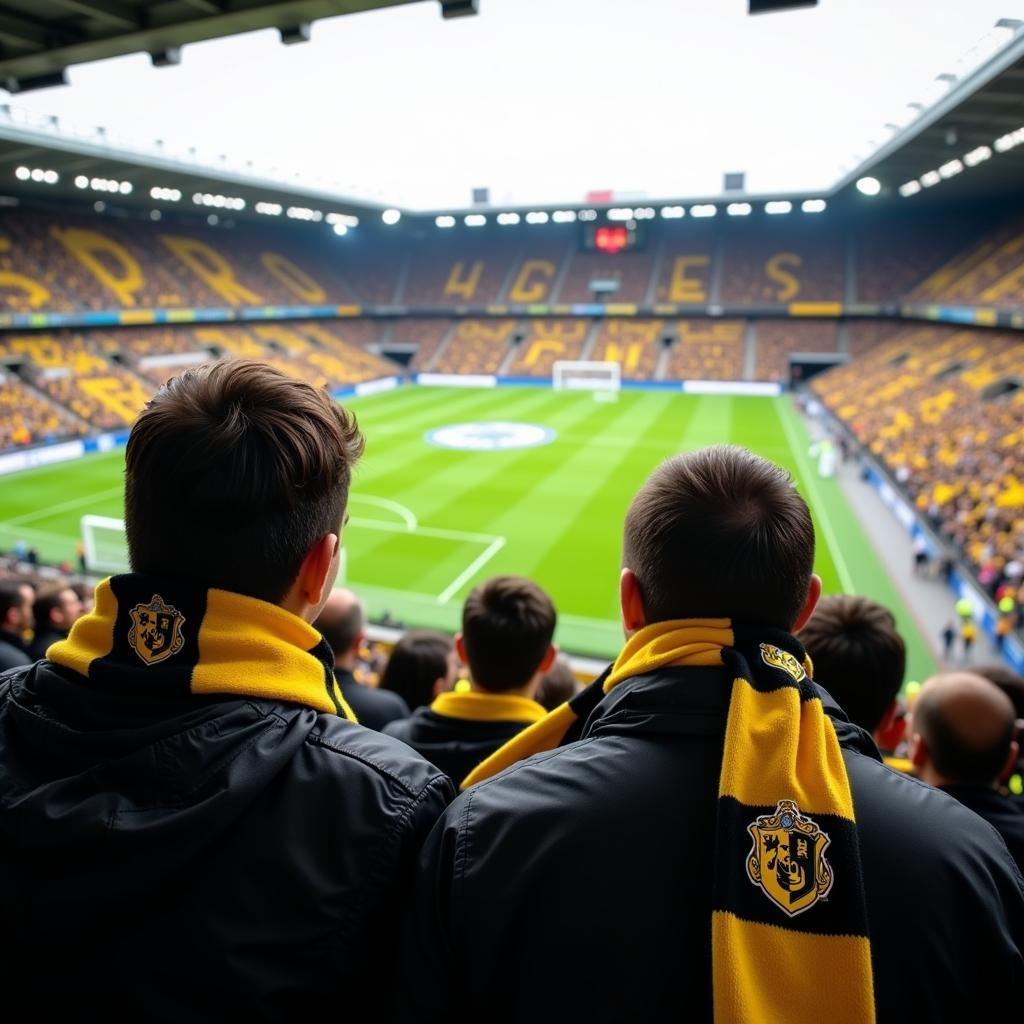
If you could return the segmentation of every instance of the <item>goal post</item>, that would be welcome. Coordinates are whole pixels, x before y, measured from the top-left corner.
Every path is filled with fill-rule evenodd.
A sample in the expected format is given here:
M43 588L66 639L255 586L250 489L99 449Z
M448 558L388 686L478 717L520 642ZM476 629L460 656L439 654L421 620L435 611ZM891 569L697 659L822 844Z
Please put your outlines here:
M85 564L88 571L115 574L130 571L124 521L116 518L87 514L81 518L81 534L84 551Z
M621 366L618 362L606 361L584 361L558 360L553 365L552 385L554 390L591 391L597 400L614 401L621 389Z

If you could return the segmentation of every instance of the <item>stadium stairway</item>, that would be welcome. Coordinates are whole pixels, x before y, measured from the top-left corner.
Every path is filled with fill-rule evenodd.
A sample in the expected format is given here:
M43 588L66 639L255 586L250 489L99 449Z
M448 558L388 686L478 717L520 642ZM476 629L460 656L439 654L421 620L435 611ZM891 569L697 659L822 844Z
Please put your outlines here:
M591 324L582 349L579 356L579 361L586 361L591 359L599 337L601 326L601 322L595 318Z
M421 372L428 372L432 371L451 343L456 332L459 321L453 320L440 343L430 359L427 365L421 368Z
M667 380L666 374L672 353L673 347L681 343L677 337L671 345L663 347L659 353L655 370L652 378L657 381Z
M755 380L757 340L756 327L754 319L748 319L745 326L744 337L744 360L743 379L748 381Z
M518 321L510 335L507 343L507 349L497 369L497 376L504 376L508 374L509 369L515 361L523 341L517 345L513 343L512 339L518 335L525 336L527 332L527 325L522 321Z

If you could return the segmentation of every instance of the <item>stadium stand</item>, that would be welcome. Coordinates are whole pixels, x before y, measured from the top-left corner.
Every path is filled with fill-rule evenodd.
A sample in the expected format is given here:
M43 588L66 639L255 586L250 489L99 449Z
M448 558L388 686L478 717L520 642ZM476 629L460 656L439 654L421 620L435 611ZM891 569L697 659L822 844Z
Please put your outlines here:
M864 354L879 344L906 328L899 321L866 320L848 321L845 326L846 351L853 358Z
M595 297L590 287L592 280L617 281L617 288L611 293L602 294L598 300L617 303L642 303L646 301L655 257L652 248L640 252L611 255L577 251L573 253L558 298L559 302L584 303L595 301Z
M444 236L439 239L423 240L412 253L409 273L402 300L409 306L481 306L497 302L515 257L516 248L506 244L472 240L468 241Z
M583 318L550 319L528 321L521 342L517 345L515 358L505 371L509 376L551 377L554 363L559 360L577 360L582 358L591 323Z
M744 378L745 320L681 320L675 326L678 339L671 349L665 373L666 378L673 379L739 380Z
M756 343L755 379L774 381L787 380L790 357L797 353L816 353L835 352L837 348L838 332L836 321L820 320L807 321L784 319L756 321Z
M404 318L393 323L390 336L392 342L396 344L415 344L417 348L410 363L410 368L417 372L430 369L434 357L452 328L454 322L447 318Z
M683 234L670 230L658 256L654 294L654 301L682 304L704 305L713 300L711 285L713 263L715 255L715 237L711 226L693 225L688 224Z
M88 432L87 426L13 376L0 371L0 450L56 441L63 438L82 436Z
M930 326L904 330L846 366L834 368L816 378L811 387L884 464L921 513L969 559L983 583L993 591L1003 582L1003 570L1024 549L1024 395L1019 372L1024 363L1024 340L1016 334Z
M654 379L660 353L659 339L664 336L665 321L650 319L613 319L600 321L594 348L589 358L593 360L620 363L623 378L627 379L644 380Z
M492 374L496 373L508 351L508 346L518 322L511 318L488 319L467 319L458 322L447 346L439 355L432 368L434 372L449 373L471 373Z
M514 269L507 288L501 298L503 302L525 305L558 301L558 293L561 277L567 261L575 249L575 240L558 242L554 240L539 241L531 239L523 248L514 265Z

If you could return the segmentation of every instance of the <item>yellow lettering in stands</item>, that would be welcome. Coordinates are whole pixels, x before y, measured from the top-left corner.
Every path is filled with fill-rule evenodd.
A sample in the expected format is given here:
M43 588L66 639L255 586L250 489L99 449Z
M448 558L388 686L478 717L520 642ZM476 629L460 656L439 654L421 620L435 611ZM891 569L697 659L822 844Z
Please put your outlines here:
M53 227L50 234L105 287L115 295L122 306L131 307L136 305L135 293L147 283L141 267L125 247L116 241L95 231L76 228L65 229Z
M261 296L247 288L237 280L231 267L223 256L206 243L198 239L182 236L160 235L162 243L187 267L231 305L256 305L262 303Z
M794 298L799 294L801 287L800 280L785 268L799 269L802 265L802 259L799 254L788 252L782 252L772 256L765 262L765 273L768 278L777 283L780 287L776 289L766 286L764 290L766 297L773 298L782 302L788 301Z
M709 255L684 255L676 258L673 264L669 290L669 301L679 303L702 303L707 301L706 282L701 278L688 276L689 269L708 268L710 261Z
M644 344L637 342L632 342L624 347L613 341L608 341L602 359L609 362L618 362L627 376L638 368L644 349Z
M300 300L307 303L323 303L327 297L323 288L302 269L282 255L272 252L263 252L259 258L262 266Z
M464 264L461 260L452 265L444 290L445 297L460 297L468 302L474 298L484 267L484 261L478 260L473 262L468 272L464 274Z
M508 301L514 303L532 303L541 302L547 297L550 285L556 273L556 266L549 261L540 259L529 259L524 261L508 294Z
M530 348L524 361L524 365L528 367L535 365L544 352L549 352L557 356L565 355L566 350L565 345L560 341L552 339L553 340L539 340L532 342Z
M36 309L41 307L51 296L50 291L42 284L22 274L6 270L0 270L0 290L7 289L23 292L22 302L30 308ZM8 239L0 237L0 254L7 253L11 250L11 244Z

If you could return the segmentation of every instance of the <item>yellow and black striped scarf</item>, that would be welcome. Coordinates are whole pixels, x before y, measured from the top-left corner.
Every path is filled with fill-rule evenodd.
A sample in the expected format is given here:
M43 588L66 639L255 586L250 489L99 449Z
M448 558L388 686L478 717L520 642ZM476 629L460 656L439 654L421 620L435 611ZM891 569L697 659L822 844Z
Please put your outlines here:
M790 635L776 629L735 626L727 618L662 622L640 630L629 639L609 673L504 745L463 780L464 789L488 778L521 759L573 739L604 696L623 680L668 667L725 666L733 677L719 786L712 921L713 987L715 1022L763 1022L812 1020L824 1015L837 1024L867 1024L875 1019L870 946L853 802L838 738L809 677L810 661Z
M76 622L68 638L51 645L46 656L52 663L69 669L107 689L168 696L231 694L261 699L297 703L357 721L343 697L333 672L333 655L324 638L309 624L276 605L223 590L198 588L181 582L128 574L109 578L97 585L94 610Z

